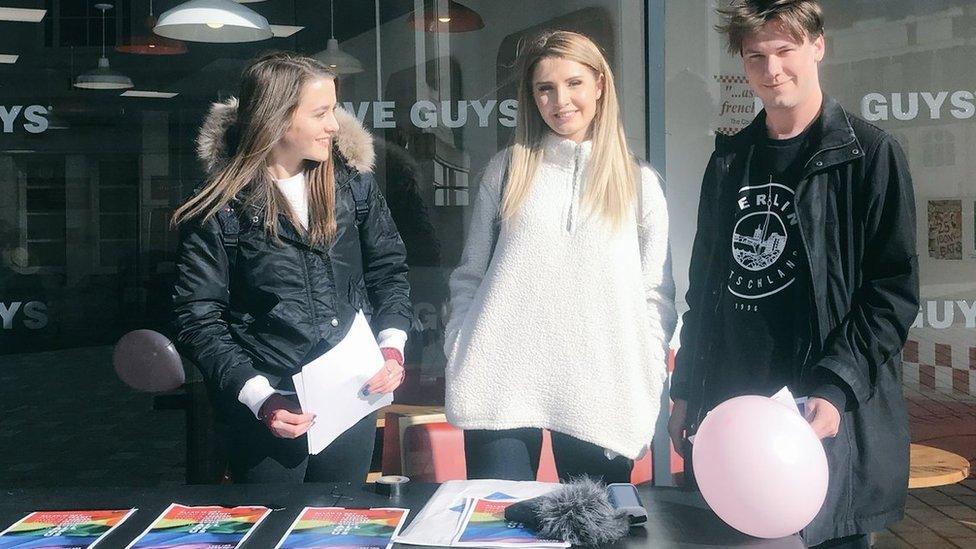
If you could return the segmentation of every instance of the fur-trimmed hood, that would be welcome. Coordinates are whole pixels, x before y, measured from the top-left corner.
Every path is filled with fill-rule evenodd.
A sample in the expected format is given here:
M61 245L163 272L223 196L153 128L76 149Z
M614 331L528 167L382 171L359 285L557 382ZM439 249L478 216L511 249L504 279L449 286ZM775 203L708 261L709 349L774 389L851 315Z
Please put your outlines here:
M213 103L209 112L199 132L197 140L197 154L208 174L221 169L228 160L228 147L226 141L227 130L237 121L238 98L232 97L224 101ZM372 136L355 116L343 109L336 107L335 114L340 128L334 142L335 148L349 167L360 172L372 172L375 160L375 153Z

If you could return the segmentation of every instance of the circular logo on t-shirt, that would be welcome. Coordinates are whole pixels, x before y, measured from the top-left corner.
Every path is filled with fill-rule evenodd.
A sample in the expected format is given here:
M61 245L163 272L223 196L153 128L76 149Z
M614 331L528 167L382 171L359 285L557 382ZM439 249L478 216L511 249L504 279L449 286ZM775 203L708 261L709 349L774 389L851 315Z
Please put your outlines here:
M757 300L776 294L789 286L795 279L795 270L797 266L799 237L793 198L793 190L787 186L772 182L763 185L742 187L739 191L731 247L733 261L728 284L729 292L740 299Z
M778 214L770 212L754 212L739 219L733 231L732 255L740 266L750 271L761 271L776 262L785 250L787 241L786 228L781 218Z

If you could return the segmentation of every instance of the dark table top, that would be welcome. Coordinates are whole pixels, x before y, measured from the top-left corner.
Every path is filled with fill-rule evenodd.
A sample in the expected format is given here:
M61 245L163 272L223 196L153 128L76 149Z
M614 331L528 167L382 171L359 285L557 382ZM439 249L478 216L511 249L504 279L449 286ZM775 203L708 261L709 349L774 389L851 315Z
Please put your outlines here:
M437 488L436 484L410 484L402 498L393 499L373 493L370 488L338 484L266 485L203 485L148 488L34 488L0 490L0 531L30 512L40 510L80 510L138 508L137 512L97 545L100 549L123 548L145 530L170 503L189 505L265 505L273 510L241 547L245 549L270 549L279 541L304 506L375 507L402 507L411 509L407 523L414 518ZM630 536L611 546L620 549L671 547L733 547L804 548L803 542L796 536L774 540L759 540L740 533L725 524L707 507L699 494L678 489L644 486L638 488L648 513L648 523L642 527L632 528ZM403 548L416 546L396 545Z

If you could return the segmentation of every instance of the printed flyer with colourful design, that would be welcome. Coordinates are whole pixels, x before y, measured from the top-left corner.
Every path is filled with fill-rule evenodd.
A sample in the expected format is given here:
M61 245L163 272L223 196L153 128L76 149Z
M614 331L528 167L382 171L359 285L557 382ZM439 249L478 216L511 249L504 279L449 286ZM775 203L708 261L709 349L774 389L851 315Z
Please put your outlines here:
M33 512L0 533L0 549L88 549L93 547L126 519L135 512L135 508L122 510L86 510L64 511L43 511Z
M388 549L392 546L394 538L399 532L410 510L399 508L350 509L335 507L306 507L299 515L276 549L318 549L335 548Z
M468 501L461 527L452 545L458 547L526 547L555 548L570 547L569 543L561 541L540 539L537 534L520 523L506 520L505 509L519 500L511 500L505 501L473 498Z
M270 508L259 506L222 507L214 506L189 507L173 503L169 506L150 526L143 534L129 545L126 549L236 549L253 531L270 512Z

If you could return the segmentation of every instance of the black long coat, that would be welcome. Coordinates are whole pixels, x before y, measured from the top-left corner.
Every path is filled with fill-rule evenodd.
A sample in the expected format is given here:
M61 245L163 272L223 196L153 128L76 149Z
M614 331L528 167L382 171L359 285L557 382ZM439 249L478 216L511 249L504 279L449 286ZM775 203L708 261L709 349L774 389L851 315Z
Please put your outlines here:
M824 440L830 476L826 502L817 517L803 532L807 544L814 545L828 539L880 530L902 517L908 483L909 439L907 415L900 382L901 350L918 309L918 276L915 205L912 182L902 149L890 134L847 113L836 101L826 96L794 197L810 277L808 337L796 340L796 348L806 359L794 383L807 388L828 370L844 383L849 402L836 437ZM728 241L737 191L745 177L745 162L765 132L764 111L750 126L732 138L719 138L703 180L697 230L690 269L690 285L672 386L672 397L688 400L690 430L694 430L707 410L702 410L701 389L711 366L719 364L711 354L714 334L721 334L714 312L727 276Z

